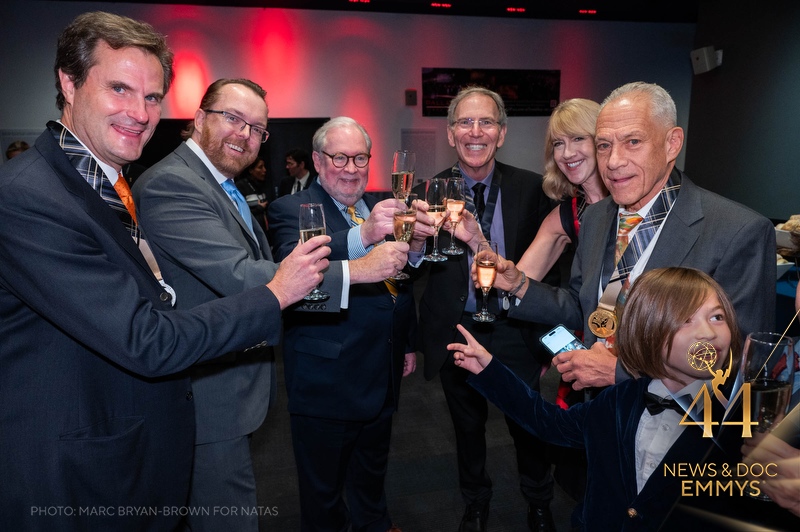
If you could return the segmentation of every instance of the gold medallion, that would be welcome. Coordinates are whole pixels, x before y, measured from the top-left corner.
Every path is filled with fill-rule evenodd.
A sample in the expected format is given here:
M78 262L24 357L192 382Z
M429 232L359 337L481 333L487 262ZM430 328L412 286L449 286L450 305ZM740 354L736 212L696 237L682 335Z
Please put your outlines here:
M588 326L590 331L598 338L607 338L615 334L618 325L615 311L599 307L588 317Z

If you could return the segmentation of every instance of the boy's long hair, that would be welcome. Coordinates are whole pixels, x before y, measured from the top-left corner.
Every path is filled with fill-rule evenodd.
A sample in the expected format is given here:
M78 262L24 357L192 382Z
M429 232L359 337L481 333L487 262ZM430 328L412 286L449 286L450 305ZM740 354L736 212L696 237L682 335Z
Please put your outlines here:
M731 335L731 350L735 368L741 356L741 338L732 303L720 285L706 273L693 268L671 267L651 270L642 274L633 285L629 293L621 318L620 326L616 337L617 354L625 369L635 376L647 375L653 378L664 378L669 377L665 364L663 353L670 350L676 333L712 293L716 295L723 309Z

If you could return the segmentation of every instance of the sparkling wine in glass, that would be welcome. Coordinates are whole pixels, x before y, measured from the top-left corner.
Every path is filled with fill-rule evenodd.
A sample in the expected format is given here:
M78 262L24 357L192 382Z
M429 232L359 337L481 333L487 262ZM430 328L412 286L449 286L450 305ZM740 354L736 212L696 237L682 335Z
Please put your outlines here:
M758 424L753 426L756 432L765 433L772 431L785 416L789 405L794 379L795 358L797 355L794 350L793 339L787 336L768 332L754 332L747 335L744 350L744 359L741 368L745 383L750 383L751 402L750 409L752 420ZM763 492L759 495L750 495L751 497L763 500L771 500Z
M465 204L465 199L464 182L463 178L454 178L447 180L446 193L446 206L450 224L450 246L443 250L442 253L453 256L462 255L465 249L456 245L454 234L457 226L461 219Z
M496 269L498 252L497 249L497 243L493 241L484 241L479 244L474 257L474 261L477 271L478 283L481 288L483 296L482 307L481 311L473 314L473 319L478 322L489 323L495 321L496 316L488 311L488 301L489 293L494 283L496 276Z
M424 257L424 260L435 262L442 262L448 258L440 253L438 247L438 237L439 231L447 214L446 203L446 179L434 178L429 180L427 184L426 201L429 205L428 214L434 218L434 222L433 251Z
M409 243L412 237L416 221L417 211L413 201L418 195L411 193L405 198L406 206L404 210L394 212L393 233L396 241ZM410 277L407 273L400 271L392 279L399 280L404 280Z
M305 203L300 205L299 220L299 226L300 238L303 243L316 236L325 235L325 219L323 206L319 203ZM309 301L324 301L329 298L329 294L316 287L303 299Z
M396 199L403 200L410 192L413 185L415 170L415 164L416 158L415 153L407 150L397 150L394 154L392 166L392 187L393 193Z

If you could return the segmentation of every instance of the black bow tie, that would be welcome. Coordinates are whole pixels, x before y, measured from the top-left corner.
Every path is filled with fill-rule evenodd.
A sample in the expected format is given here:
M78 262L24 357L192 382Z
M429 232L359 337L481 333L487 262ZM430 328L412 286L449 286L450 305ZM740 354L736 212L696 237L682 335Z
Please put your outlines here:
M648 391L644 391L644 397L645 405L650 415L654 416L660 414L666 409L670 409L682 414L686 412L675 399L661 397Z

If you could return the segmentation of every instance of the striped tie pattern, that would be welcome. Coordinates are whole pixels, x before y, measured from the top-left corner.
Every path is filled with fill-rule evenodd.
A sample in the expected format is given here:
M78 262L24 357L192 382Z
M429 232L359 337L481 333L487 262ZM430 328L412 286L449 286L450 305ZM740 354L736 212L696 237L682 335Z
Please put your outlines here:
M619 219L615 255L615 262L620 277L627 276L635 265L635 260L628 262L625 256L625 252L629 244L629 234L637 225L643 221L642 217L636 213L619 213Z
M127 183L120 173L117 182L119 186L127 190L128 200L131 206L130 210L123 201L121 197L90 152L75 138L69 130L60 123L51 120L47 125L50 130L72 164L89 185L93 187L115 213L131 234L132 238L138 242L140 238L140 230L135 218L135 211L133 207L133 202Z
M348 206L346 211L350 218L352 222L353 226L360 225L364 223L365 219L359 215L354 206ZM397 284L395 280L390 278L386 278L384 282L392 297L393 301L395 301L398 294L398 289Z

